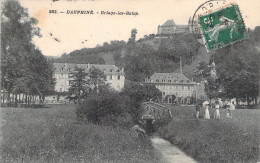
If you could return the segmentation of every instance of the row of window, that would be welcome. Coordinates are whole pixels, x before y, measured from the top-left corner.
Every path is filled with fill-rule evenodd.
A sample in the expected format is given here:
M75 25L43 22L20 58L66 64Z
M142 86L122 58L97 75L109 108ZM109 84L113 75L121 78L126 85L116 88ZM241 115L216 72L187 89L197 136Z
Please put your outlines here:
M109 75L111 76L107 76L106 79L109 80L113 80L113 75ZM119 74L117 77L117 80L120 80L121 76Z
M191 92L187 92L187 96L191 96ZM185 96L185 93L183 92L181 92L181 96ZM162 92L162 96L163 94L165 97L166 93L167 92ZM178 96L178 92L175 92L175 95ZM169 94L172 94L170 91Z
M179 80L174 80L168 79L170 80L162 79L161 82L165 82L172 83L173 82L174 83L178 83L178 81ZM184 83L184 80L180 80L179 82L182 83ZM158 80L157 78L155 82L160 82L159 78ZM188 81L187 79L186 83L190 83L189 79ZM153 81L151 80L150 80L151 82Z
M60 74L59 79L68 78L68 77L70 78L73 76L68 76L68 74ZM109 80L113 80L113 75L108 76L106 77L108 81ZM118 74L117 79L120 80L121 76L119 75ZM86 78L88 78L87 75Z
M161 90L179 90L177 89L183 90L188 89L186 90L190 90L193 88L190 86L178 86L164 85L158 85L155 87Z
M67 71L71 72L72 69L70 68L68 68ZM65 71L65 68L61 68L61 71ZM113 69L110 69L109 72L113 72ZM120 72L119 68L118 70L117 68L116 72ZM106 69L103 69L104 72L106 72Z
M176 103L176 101L178 101L183 104L184 102L185 104L185 98L176 98L174 102L172 99L168 99L168 101L166 102L171 103ZM186 100L186 104L187 102L189 105L190 101L190 98L187 98Z

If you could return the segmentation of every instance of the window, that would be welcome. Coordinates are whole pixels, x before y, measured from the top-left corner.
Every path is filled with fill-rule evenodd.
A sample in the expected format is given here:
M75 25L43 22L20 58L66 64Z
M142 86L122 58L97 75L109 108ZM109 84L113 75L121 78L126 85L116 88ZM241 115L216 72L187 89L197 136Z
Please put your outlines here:
M159 79L156 79L156 82L159 82Z
M171 80L168 80L168 82L171 82Z
M183 83L185 81L182 80L179 82Z
M110 75L110 80L112 80L112 75Z
M165 92L161 93L164 95L165 95Z
M190 104L190 98L187 98L187 103Z
M192 89L190 88L192 87L188 86L188 90Z
M181 103L184 103L184 98L181 98Z
M110 72L113 72L113 69L110 69Z
M182 86L182 90L184 90L184 86Z
M190 81L188 80L185 82L190 83Z
M62 88L60 88L60 92L62 92Z
M175 83L177 83L177 80L174 80Z
M165 82L165 80L162 80L162 82Z
M65 68L61 68L61 71L65 70L63 69Z
M71 69L71 68L69 68L68 70L70 73Z
M184 92L182 92L182 96L184 96Z
M187 92L187 96L191 96L191 92Z
M176 86L176 90L178 90L178 86Z
M60 78L63 78L63 74L60 74Z
M118 80L120 80L120 75L118 75Z
M176 92L176 97L178 94L178 92Z

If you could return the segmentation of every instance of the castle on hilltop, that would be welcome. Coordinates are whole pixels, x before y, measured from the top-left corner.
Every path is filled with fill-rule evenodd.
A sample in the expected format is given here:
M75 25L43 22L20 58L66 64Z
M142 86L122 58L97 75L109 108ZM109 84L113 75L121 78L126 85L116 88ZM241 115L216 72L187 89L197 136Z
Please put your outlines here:
M188 23L188 25L176 25L173 19L171 19L167 20L163 25L160 26L159 24L157 34L162 35L166 35L178 33L192 33L193 29L195 31L196 26L197 28L197 23L195 20L193 23L193 27L192 24L192 20L193 19L189 18Z

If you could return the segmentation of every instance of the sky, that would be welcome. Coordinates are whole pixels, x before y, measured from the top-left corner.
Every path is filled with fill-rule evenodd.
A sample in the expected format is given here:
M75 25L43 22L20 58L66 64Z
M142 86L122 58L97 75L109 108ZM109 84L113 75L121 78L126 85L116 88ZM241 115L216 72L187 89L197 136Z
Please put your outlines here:
M187 25L188 23L189 17L192 17L196 10L202 3L206 2L206 0L61 0L54 2L51 0L19 0L22 6L28 9L29 16L36 18L38 21L38 26L41 30L42 37L34 37L33 40L36 46L41 50L44 55L51 56L60 56L64 53L68 53L83 48L89 48L96 47L96 45L101 45L105 42L109 42L112 40L122 40L127 41L131 34L131 30L136 27L137 31L137 39L141 38L145 35L156 34L158 25L161 25L169 19L173 19L176 25ZM239 6L246 25L246 27L253 29L260 24L260 0L234 0ZM128 11L133 12L138 12L138 15L101 15L101 11L118 12L124 12ZM89 11L93 10L94 14L67 14L67 10L82 10ZM55 10L59 13L55 14L49 13L49 10Z

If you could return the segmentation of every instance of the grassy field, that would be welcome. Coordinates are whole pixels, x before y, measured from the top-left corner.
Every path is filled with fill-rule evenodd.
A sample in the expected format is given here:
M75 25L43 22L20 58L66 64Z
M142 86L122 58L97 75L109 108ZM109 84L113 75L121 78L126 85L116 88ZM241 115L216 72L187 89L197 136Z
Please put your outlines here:
M255 162L259 161L259 150L260 114L260 110L237 109L232 112L234 118L230 119L226 118L224 109L220 109L221 115L221 119L219 120L212 119L208 120L203 120L204 110L201 111L200 119L195 119L195 109L191 107L178 106L176 107L172 107L172 112L174 119L166 126L160 129L158 132L161 136L180 148L199 162L206 162L204 163L213 162ZM211 118L213 118L214 113L214 109L210 109Z
M149 140L141 140L135 137L130 130L117 127L113 127L90 124L80 124L76 122L74 105L53 105L52 108L35 109L29 108L1 108L1 126L3 139L1 152L2 162L56 162L137 162L157 162L153 149Z

